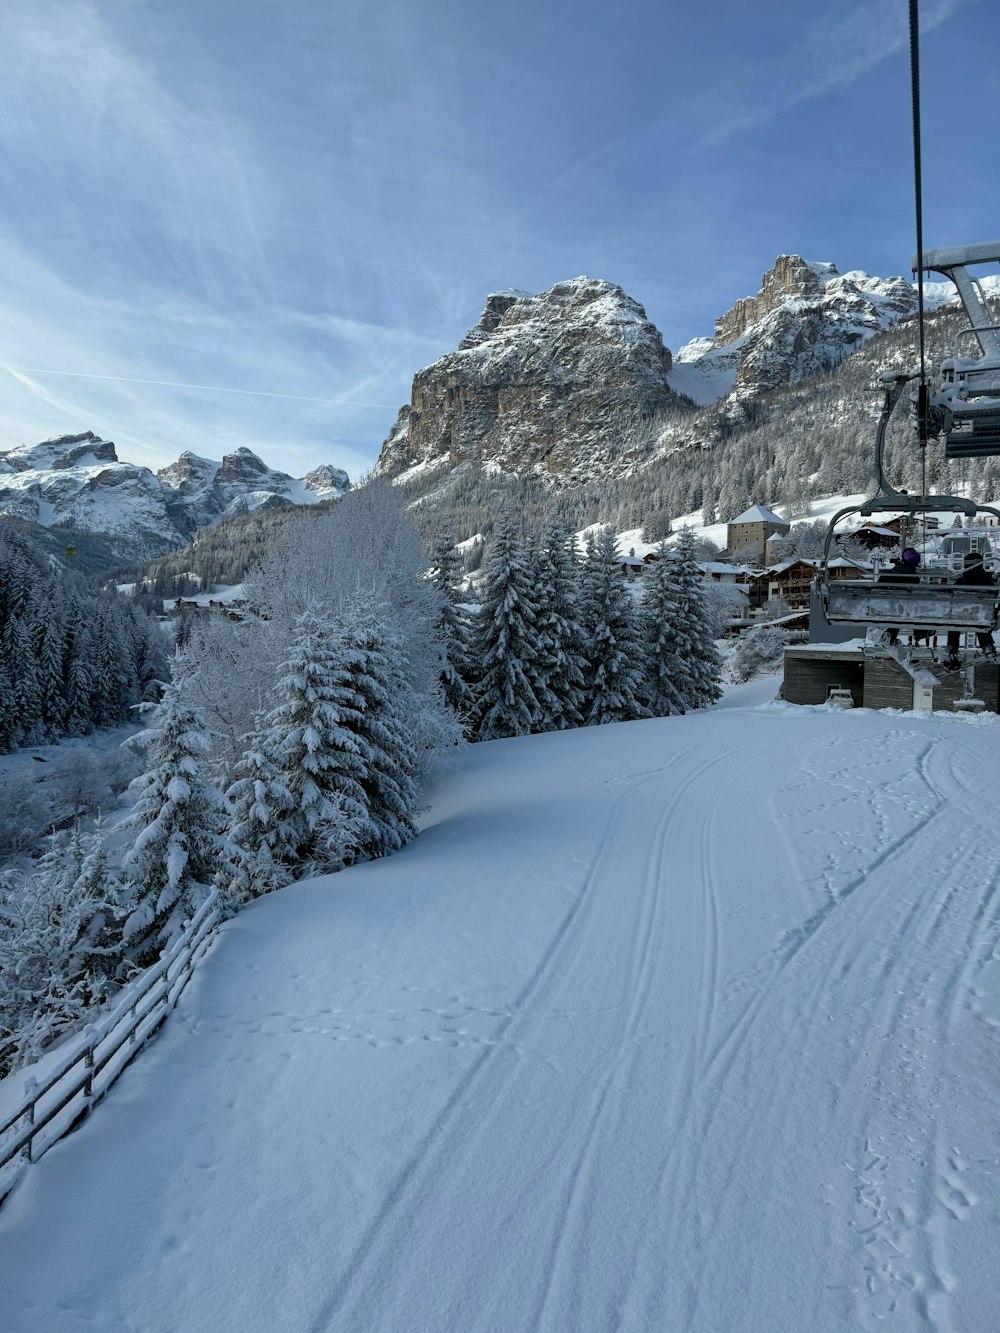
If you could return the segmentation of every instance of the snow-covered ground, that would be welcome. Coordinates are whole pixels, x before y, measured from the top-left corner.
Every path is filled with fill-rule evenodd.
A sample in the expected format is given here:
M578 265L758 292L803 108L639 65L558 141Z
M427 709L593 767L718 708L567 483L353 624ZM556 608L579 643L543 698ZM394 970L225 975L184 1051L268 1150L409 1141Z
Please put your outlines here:
M48 779L54 766L76 754L86 755L100 761L102 757L117 752L126 740L140 729L137 725L99 730L82 737L66 737L55 743L24 748L0 756L0 780L13 776L33 781Z
M229 604L244 597L244 586L241 582L234 585L214 584L211 590L187 595L180 599L185 602L205 607L214 602ZM165 598L163 603L164 611L174 610L178 597Z
M87 1123L30 1170L0 1211L1 1323L19 1333L137 1330L363 1330L367 1333L692 1330L696 1333L829 1333L867 1329L983 1331L1000 1327L1000 1124L995 1105L1000 1032L995 798L1000 779L999 719L800 709L772 703L772 679L738 689L710 713L477 745L458 756L436 786L421 838L401 854L262 899L225 926L173 1019Z

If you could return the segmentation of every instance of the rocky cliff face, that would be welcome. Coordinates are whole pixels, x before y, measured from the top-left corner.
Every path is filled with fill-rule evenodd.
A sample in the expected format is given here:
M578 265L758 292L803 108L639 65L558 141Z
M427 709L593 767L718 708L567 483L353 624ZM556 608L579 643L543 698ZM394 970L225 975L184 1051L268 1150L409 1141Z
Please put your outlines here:
M119 461L114 444L88 432L0 452L0 514L8 514L47 526L64 525L87 532L107 534L114 552L123 558L151 557L186 542L195 531L228 516L280 504L306 504L342 494L350 485L345 472L324 464L301 481L267 467L250 449L240 448L216 462L185 451L175 463L154 473L150 469Z
M746 396L797 381L813 374L832 371L869 336L916 314L916 295L911 283L902 277L882 279L856 270L841 276L833 264L808 262L797 256L781 256L762 278L759 294L738 300L730 310L716 320L714 339L696 339L680 350L671 383L703 405L729 394Z
M622 462L637 446L636 424L685 408L667 383L672 357L642 307L616 284L583 277L560 283L537 296L513 290L489 295L481 319L457 348L414 376L410 403L403 407L381 451L376 470L393 477L421 463L474 461L510 471L580 479Z

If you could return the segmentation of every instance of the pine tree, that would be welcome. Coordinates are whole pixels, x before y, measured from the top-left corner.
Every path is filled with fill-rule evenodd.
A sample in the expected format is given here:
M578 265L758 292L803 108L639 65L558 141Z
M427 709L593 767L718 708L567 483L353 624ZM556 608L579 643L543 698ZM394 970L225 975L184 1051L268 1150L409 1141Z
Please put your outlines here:
M586 560L582 574L583 621L588 649L584 722L589 725L633 720L650 716L643 702L645 669L636 607L622 574L614 532L603 528L599 535L588 538Z
M95 688L93 697L94 721L98 727L113 727L119 725L128 718L130 705L138 702L135 680L122 623L109 604L103 604L98 612L94 673Z
M472 724L475 707L475 697L471 684L471 646L472 624L461 598L460 586L463 570L462 562L456 550L453 535L447 532L440 532L435 539L432 557L431 581L438 594L439 609L434 623L443 655L440 678L444 697L459 719L464 731Z
M399 641L387 630L385 613L372 602L355 599L345 607L341 620L343 637L351 652L351 682L362 706L349 723L368 757L362 785L366 800L365 820L357 827L357 857L377 857L399 849L416 835L417 788L412 777L417 763L413 737L406 717L412 694L407 687L404 659Z
M661 644L657 650L686 711L709 706L721 697L721 661L712 636L702 588L703 576L696 563L693 536L688 528L680 534L672 558L662 560L661 589L657 614L663 617L658 633Z
M537 626L537 640L545 689L543 701L545 712L540 730L558 730L581 725L584 696L586 660L583 628L580 621L580 575L573 548L573 538L565 524L554 517L548 525L537 563L538 573L539 610Z
M71 608L64 669L66 684L66 731L69 736L83 736L93 730L93 702L95 691L95 668L93 664L92 636L88 626L82 623L82 607L78 603L75 611Z
M147 771L131 784L137 795L136 806L120 827L135 838L122 860L122 870L131 909L122 929L126 957L140 966L147 966L170 943L184 920L194 913L214 880L221 854L225 807L221 793L203 777L202 763L210 744L205 720L189 701L190 683L182 657L174 658L174 676L160 703L149 713Z
M364 704L355 687L352 671L359 668L362 654L347 645L317 603L311 603L294 621L292 642L276 688L278 703L267 715L260 732L260 780L269 786L261 797L271 802L276 823L268 853L297 873L324 873L341 868L350 859L369 810L364 785L373 753L360 735L359 713Z
M485 740L528 734L539 726L544 714L533 684L538 680L541 666L537 638L538 600L529 559L512 514L508 510L501 518L486 569L486 589L476 625L475 654L479 678L479 720L476 739Z
M294 800L267 748L268 729L262 716L257 727L245 740L245 751L236 768L235 777L226 794L231 811L223 858L216 882L224 899L231 905L237 906L289 883L298 853L298 844L293 832Z
M35 653L27 621L23 616L11 620L7 626L5 647L13 690L13 735L16 744L29 745L41 743L44 739L42 720L42 705Z
M37 661L42 725L49 740L59 740L65 733L67 714L66 689L63 670L66 630L65 623L57 607L51 607L43 623L38 648Z
M646 701L653 716L667 716L686 713L687 705L676 682L687 679L687 665L678 657L678 644L673 627L678 614L673 584L672 553L664 542L657 547L657 559L647 570L643 578L643 597L641 605L642 632L646 647L647 678Z
M17 731L14 714L15 704L15 692L5 662L5 655L0 651L0 754L9 751L15 745Z

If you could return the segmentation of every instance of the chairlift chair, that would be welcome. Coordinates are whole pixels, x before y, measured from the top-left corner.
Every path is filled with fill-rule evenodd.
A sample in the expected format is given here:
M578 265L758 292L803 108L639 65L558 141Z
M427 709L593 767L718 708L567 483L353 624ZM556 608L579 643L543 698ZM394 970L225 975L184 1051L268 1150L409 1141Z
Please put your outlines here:
M969 265L1000 262L1000 241L980 245L928 251L913 256L913 272L936 271L954 283L970 324L958 334L950 354L941 360L928 399L930 429L944 439L944 453L946 460L1000 455L1000 324L996 324L980 282L966 271Z
M871 579L842 580L829 578L830 553L838 523L853 513L866 517L889 511L917 517L922 514L952 512L974 520L978 513L989 513L1000 518L1000 511L967 498L948 495L914 495L894 487L884 475L885 438L889 422L913 375L892 371L880 376L886 394L876 434L875 463L877 491L861 505L845 507L834 515L828 528L817 584L826 618L830 623L860 623L929 635L968 631L988 634L1000 625L1000 591L996 586L955 583L944 570L922 572L913 582L901 583Z
M953 645L955 633L974 632L983 639L998 627L1000 596L996 584L965 584L947 570L925 570L912 579L830 579L829 558L837 524L851 513L865 516L890 511L914 517L949 512L971 518L986 512L1000 520L1000 511L965 497L909 493L891 486L884 472L885 435L893 411L908 388L924 478L929 440L943 438L945 459L1000 455L1000 325L995 321L981 283L967 271L971 266L1000 262L1000 241L949 249L926 250L923 243L919 70L919 0L909 0L916 240L913 270L917 275L919 366L915 371L882 373L885 401L876 434L876 493L861 505L841 509L830 522L816 587L828 622L867 625L869 644L905 663L914 653L902 654L895 641L900 630L912 630L914 638L946 633ZM939 272L954 284L969 322L930 378L926 367L924 272ZM966 697L972 698L971 678L980 650L962 654L967 672Z

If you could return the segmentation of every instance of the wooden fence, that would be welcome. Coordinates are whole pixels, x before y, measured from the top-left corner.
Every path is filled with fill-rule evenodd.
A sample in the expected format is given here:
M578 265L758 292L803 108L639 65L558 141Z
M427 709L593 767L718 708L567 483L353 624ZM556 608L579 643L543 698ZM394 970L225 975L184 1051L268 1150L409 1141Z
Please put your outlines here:
M0 1203L10 1191L23 1164L37 1160L45 1151L77 1125L92 1109L177 1003L220 918L218 894L214 889L170 949L124 989L113 1009L68 1042L65 1054L42 1081L28 1080L24 1099L15 1111L0 1127Z

